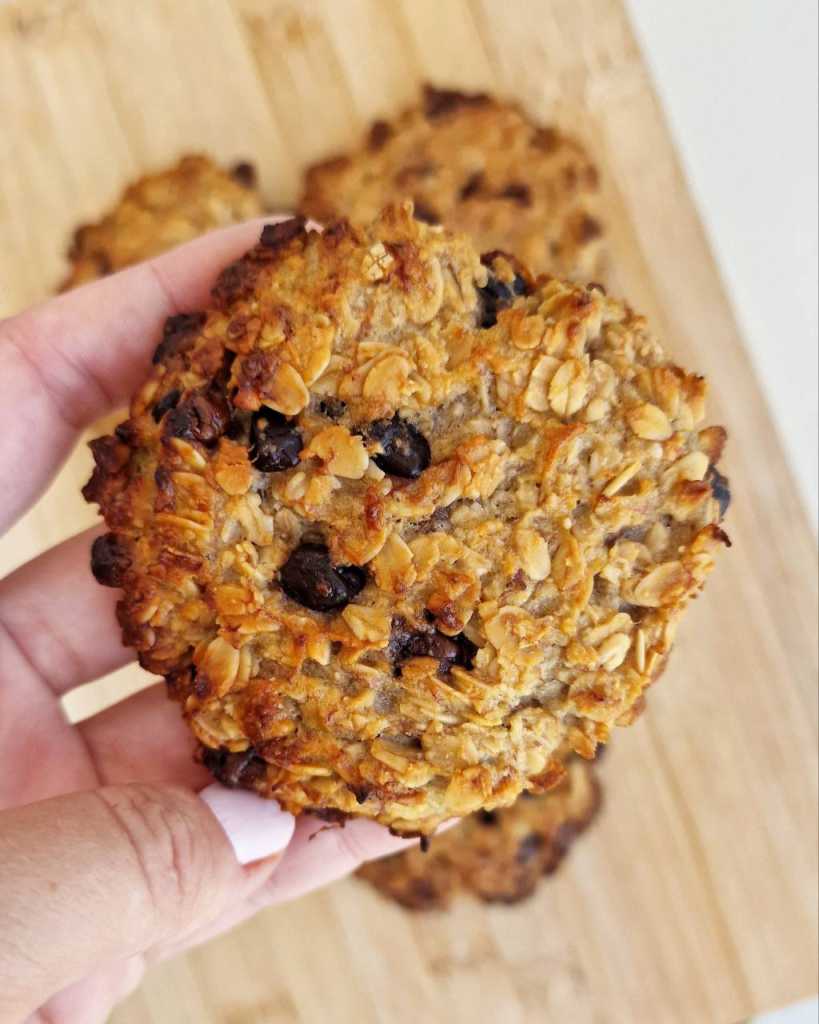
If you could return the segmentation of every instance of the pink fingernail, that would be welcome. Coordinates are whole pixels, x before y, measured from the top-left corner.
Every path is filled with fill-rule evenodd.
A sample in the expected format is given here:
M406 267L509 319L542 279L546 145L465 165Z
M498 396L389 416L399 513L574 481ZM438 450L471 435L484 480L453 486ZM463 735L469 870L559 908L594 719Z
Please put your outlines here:
M198 794L215 816L226 834L241 864L248 864L281 852L287 847L293 834L295 823L293 816L282 810L276 801L263 799L251 792L228 789L218 784L212 784Z

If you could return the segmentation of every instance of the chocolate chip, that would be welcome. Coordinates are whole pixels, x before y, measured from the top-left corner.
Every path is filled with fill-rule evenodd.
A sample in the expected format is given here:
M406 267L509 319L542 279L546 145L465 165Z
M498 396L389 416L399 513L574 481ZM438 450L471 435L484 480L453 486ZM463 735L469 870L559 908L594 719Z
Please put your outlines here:
M523 207L531 206L532 200L531 188L527 184L518 182L511 182L499 194L499 198L509 199L513 200Z
M388 651L390 657L399 672L401 663L414 657L427 657L436 659L439 664L439 672L443 675L448 674L454 665L471 669L477 647L462 634L452 637L447 636L434 629L413 629L401 616L393 619Z
M422 433L413 425L395 414L391 420L384 419L373 422L369 428L369 434L382 446L382 453L373 456L375 464L387 474L409 479L415 479L430 465L431 457L430 445Z
M91 549L91 570L97 582L105 586L117 588L122 586L126 575L131 563L131 559L126 541L115 533L108 533L95 539Z
M178 403L181 393L178 388L174 388L166 393L163 397L158 400L152 411L153 420L158 423L167 412L176 407Z
M500 310L511 305L517 296L527 294L528 286L523 277L516 275L510 285L490 273L487 283L479 292L481 297L479 326L484 329L494 326L497 322L497 315Z
M177 405L165 418L163 431L166 437L174 437L207 445L215 443L225 431L230 421L230 410L225 396L216 388L212 386L193 391L180 401Z
M201 758L204 765L218 781L228 788L235 788L247 785L263 777L266 770L266 762L258 755L252 746L244 751L234 752L222 749L203 748Z
M288 220L273 224L266 224L263 228L260 240L262 246L272 249L278 248L304 232L305 226L305 221L303 217L295 217Z
M544 845L544 837L538 833L530 833L519 844L516 856L517 863L526 864L535 858L540 852Z
M482 172L476 172L471 175L460 189L459 196L461 201L468 199L477 194L483 188L484 176Z
M321 415L333 420L338 420L343 416L346 409L346 403L342 400L333 396L327 396L320 399L318 403L318 410Z
M343 608L362 590L366 582L366 571L356 566L333 566L327 547L321 544L308 542L302 544L292 552L280 571L281 586L287 596L305 607L318 611L329 611Z
M419 841L419 848L422 853L427 853L430 847L430 837L427 835L421 835Z
M428 224L439 224L441 221L439 214L430 206L422 200L416 198L413 200L414 206L414 217L418 220Z
M481 825L488 826L495 826L498 822L497 812L482 810L476 813L476 819Z
M234 165L230 172L233 179L239 184L248 189L254 188L257 182L257 176L255 167L252 163L245 161L241 161Z
M731 504L731 494L729 480L718 470L716 466L712 465L709 469L706 479L711 488L713 498L717 501L720 509L720 519L724 518Z
M602 226L599 221L589 215L585 215L578 224L576 232L577 240L582 243L589 242L601 236L603 232Z
M158 364L191 348L194 342L196 335L204 324L206 319L206 314L202 312L177 314L168 318L164 324L163 336L156 349L152 358L153 364Z
M303 443L301 434L283 415L273 410L263 407L253 415L251 422L249 456L254 466L263 472L276 472L290 468L298 464Z
M376 120L371 126L368 137L368 148L372 151L376 151L382 148L387 141L393 135L393 130L389 123L383 120Z
M490 101L489 96L483 93L468 94L456 90L438 89L427 84L424 89L424 110L427 117L431 119L437 118L463 107L473 107L487 105Z
M552 152L558 147L559 137L557 132L554 128L548 127L544 127L536 129L530 141L531 146L539 149L544 152Z

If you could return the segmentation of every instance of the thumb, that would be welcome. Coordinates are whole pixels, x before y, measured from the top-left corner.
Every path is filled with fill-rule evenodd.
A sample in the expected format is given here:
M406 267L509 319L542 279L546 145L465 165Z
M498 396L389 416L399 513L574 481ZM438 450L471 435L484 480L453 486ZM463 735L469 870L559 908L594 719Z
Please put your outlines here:
M295 821L272 801L262 801L254 794L209 787L201 797L178 785L135 785L115 786L67 795L0 813L0 903L5 915L0 937L0 992L22 1017L55 992L105 964L150 951L203 927L236 900L243 899L266 881L276 864L272 856L287 847Z

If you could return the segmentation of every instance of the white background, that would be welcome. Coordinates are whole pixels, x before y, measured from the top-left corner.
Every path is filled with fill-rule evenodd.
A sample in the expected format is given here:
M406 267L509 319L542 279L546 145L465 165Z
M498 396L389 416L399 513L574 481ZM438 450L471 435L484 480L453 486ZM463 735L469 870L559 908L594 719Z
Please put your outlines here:
M817 0L628 0L631 16L654 79L747 344L814 522L817 514L817 275Z
M817 176L817 34L817 0L627 0L632 19L654 79L744 335L815 524L817 511L817 354L819 343L817 324ZM811 1000L759 1019L757 1024L817 1024L817 1002Z

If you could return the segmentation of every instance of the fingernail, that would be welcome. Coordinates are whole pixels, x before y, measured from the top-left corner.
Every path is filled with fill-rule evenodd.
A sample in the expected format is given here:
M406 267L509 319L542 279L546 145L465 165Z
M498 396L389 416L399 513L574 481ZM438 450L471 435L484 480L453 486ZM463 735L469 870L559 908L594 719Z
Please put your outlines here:
M234 849L238 861L244 865L263 859L284 850L292 837L295 825L293 816L282 810L276 801L264 799L251 792L227 789L219 784L212 784L200 792L200 796L216 817Z

